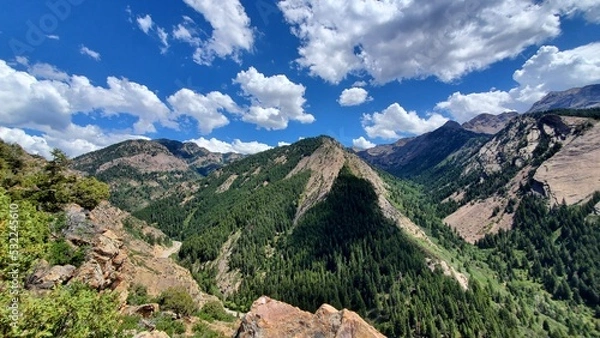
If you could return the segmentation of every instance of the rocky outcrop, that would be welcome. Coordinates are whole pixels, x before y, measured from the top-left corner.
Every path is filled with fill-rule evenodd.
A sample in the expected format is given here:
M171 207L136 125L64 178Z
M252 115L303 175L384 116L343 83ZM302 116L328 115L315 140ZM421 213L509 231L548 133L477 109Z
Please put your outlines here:
M575 138L570 142L565 142L560 150L552 157L543 163L536 171L534 176L534 180L541 183L544 188L544 194L551 199L552 204L559 204L564 202L569 205L578 203L586 200L596 191L600 191L600 123L589 121L589 129L581 136Z
M25 286L29 289L35 289L50 290L56 285L65 283L71 279L77 267L70 265L64 265L66 266L57 265L50 267L47 261L41 259L34 268L34 272L29 276Z
M344 309L339 311L327 304L322 305L314 314L304 311L285 303L263 296L253 303L250 311L244 317L235 337L240 338L277 338L281 337L310 338L314 337L325 338L372 338L385 337L354 312Z

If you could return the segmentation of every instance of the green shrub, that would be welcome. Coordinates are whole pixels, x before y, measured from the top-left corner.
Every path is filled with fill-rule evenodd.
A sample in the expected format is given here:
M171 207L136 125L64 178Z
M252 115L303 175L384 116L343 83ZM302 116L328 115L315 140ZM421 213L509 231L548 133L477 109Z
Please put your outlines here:
M214 320L231 322L235 320L235 317L232 315L227 313L221 303L217 301L210 301L205 304L199 312L198 316L203 319L208 321L212 321Z
M55 241L51 242L50 245L48 255L48 260L50 265L65 265L69 264L78 267L84 262L85 258L86 247L79 247L75 249L68 244L64 239L62 239Z
M147 288L143 285L139 284L134 284L129 292L126 302L130 305L139 305L146 304L150 302L147 292Z
M163 331L167 333L168 335L172 336L175 334L181 334L185 333L185 326L182 322L177 320L173 320L172 318L167 316L160 315L154 319L154 323L156 326L156 330Z
M172 287L162 292L159 296L157 300L163 310L170 310L182 316L188 316L192 314L196 311L197 307L192 298L186 290L180 287Z
M223 336L219 333L209 328L207 324L202 322L198 322L193 326L192 330L194 333L194 338L219 338Z

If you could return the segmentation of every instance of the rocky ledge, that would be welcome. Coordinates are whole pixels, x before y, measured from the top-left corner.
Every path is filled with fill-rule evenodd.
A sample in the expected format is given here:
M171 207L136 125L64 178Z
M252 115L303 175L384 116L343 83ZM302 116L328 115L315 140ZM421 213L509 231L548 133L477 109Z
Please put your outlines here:
M234 338L272 338L279 337L302 338L306 337L333 338L358 338L385 337L354 312L344 309L339 311L330 305L324 304L313 314L279 301L263 296L254 302L250 310L244 317Z

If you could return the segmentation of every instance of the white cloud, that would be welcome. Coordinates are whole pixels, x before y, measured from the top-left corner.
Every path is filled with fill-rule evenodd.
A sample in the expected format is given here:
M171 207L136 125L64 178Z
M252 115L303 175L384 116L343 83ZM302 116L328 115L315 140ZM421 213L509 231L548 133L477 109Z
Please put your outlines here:
M168 34L162 27L158 27L157 25L157 34L160 41L162 45L161 49L161 53L164 54L168 50L169 46L168 38Z
M279 141L277 145L278 147L287 146L291 144L292 143L290 143L283 141Z
M509 93L499 90L496 90L484 93L476 93L465 95L460 92L453 93L447 100L436 105L436 109L450 112L454 120L461 123L467 121L480 114L484 113L496 115L512 110L510 104L513 101Z
M39 79L47 79L52 80L65 81L69 79L68 74L60 70L54 66L46 63L37 63L27 68L28 72L33 76Z
M354 87L343 90L337 102L342 106L354 106L359 105L365 102L373 100L371 99L373 98L368 96L368 91L362 88L358 87Z
M225 153L233 152L237 153L246 154L253 154L267 150L273 148L270 146L256 141L244 142L240 141L242 140L236 139L230 143L213 138L207 139L202 137L198 139L191 139L184 142L193 142L202 147L207 149L212 152Z
M194 118L198 121L198 127L203 134L209 134L214 129L227 125L230 122L222 112L225 111L233 113L241 113L242 111L232 99L228 95L214 91L204 95L196 93L188 89L182 89L169 97L167 100L177 114L190 116Z
M353 147L359 149L359 150L363 150L375 147L377 145L367 140L363 137L362 136L357 139L352 139Z
M196 50L194 54L194 60L200 64L209 65L215 57L223 58L230 57L237 61L240 52L245 51L250 51L254 42L254 33L250 25L250 20L239 0L223 0L219 1L201 0L184 0L185 3L204 16L205 20L213 27L212 36L201 44Z
M149 16L148 14L143 17L138 17L136 20L139 27L145 34L148 34L154 24L152 19L150 15Z
M583 86L600 82L600 43L592 43L569 50L561 51L555 46L541 46L536 54L524 63L522 67L514 72L513 79L517 82L517 86L508 91L493 90L488 92L464 94L458 92L453 94L445 101L436 104L436 110L449 112L457 121L462 122L466 121L481 113L498 114L510 110L524 112L530 108L532 104L538 101L550 91L560 91L575 87Z
M363 87L367 85L367 82L363 81L355 81L352 86L353 87Z
M200 45L201 41L197 34L195 28L191 26L192 22L185 20L182 24L178 24L173 30L172 34L175 39L185 42L192 46L196 47Z
M161 100L145 86L123 78L107 77L107 87L94 86L87 77L73 75L64 80L64 74L51 66L43 66L53 79L39 79L29 73L15 70L4 61L0 59L0 99L3 103L0 107L0 119L6 126L17 127L38 128L43 125L56 130L62 130L69 126L72 115L79 112L84 113L100 112L106 116L115 115L123 113L138 117L138 121L133 126L136 133L155 132L154 123L160 122L163 126L175 128L176 124L172 120L171 112Z
M54 40L60 40L60 36L56 35L46 35L47 38Z
M101 54L83 45L80 48L80 52L82 55L86 55L92 58L97 61L99 61L101 58Z
M404 134L421 134L435 129L443 125L448 119L436 113L432 114L427 118L422 118L418 116L416 112L412 111L408 112L401 106L397 103L393 103L380 113L376 112L372 114L363 114L362 123L364 129L370 138L397 139Z
M257 71L253 66L246 71L239 72L233 82L240 84L243 92L250 100L252 105L248 110L242 114L242 120L246 122L253 123L268 130L278 130L287 128L289 120L296 121L303 123L311 123L315 121L314 116L304 111L303 106L306 101L304 97L305 89L304 85L292 83L285 75L276 75L268 77Z
M52 149L58 148L64 151L69 157L75 157L88 152L100 149L109 145L129 139L149 139L143 136L124 133L106 133L102 131L96 126L79 126L72 124L62 131L50 130L42 134L41 136L28 134L23 130L19 128L8 128L0 126L0 138L6 142L19 144L29 153L40 155L50 160Z
M459 1L445 0L426 3L406 0L396 1L362 0L286 0L277 2L291 28L300 41L298 64L309 69L310 73L336 84L350 74L368 73L376 82L383 83L397 79L420 78L434 76L447 83L475 70L483 69L497 61L516 56L528 46L539 44L560 34L560 16L581 13L590 21L599 22L600 5L598 1L554 0L550 1L518 0L482 1L473 0Z

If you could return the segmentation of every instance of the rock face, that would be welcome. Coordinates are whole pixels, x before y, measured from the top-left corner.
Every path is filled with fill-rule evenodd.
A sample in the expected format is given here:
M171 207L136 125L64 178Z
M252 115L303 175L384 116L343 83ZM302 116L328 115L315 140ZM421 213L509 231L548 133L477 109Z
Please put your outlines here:
M281 337L298 338L350 338L385 337L355 313L346 309L339 311L329 305L322 305L314 315L285 303L263 296L253 303L251 310L244 317L239 329L234 337L239 338L277 338Z
M477 116L471 120L463 124L462 126L464 129L478 133L482 133L492 135L497 133L505 127L510 120L519 114L515 112L506 112L498 115L486 114L481 114Z
M532 106L528 112L538 112L561 108L582 109L600 107L600 83L579 88L575 88L559 92L551 92Z

